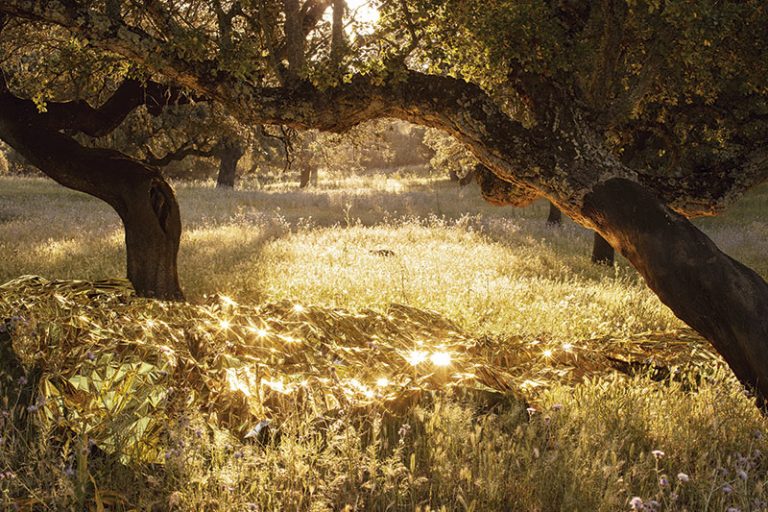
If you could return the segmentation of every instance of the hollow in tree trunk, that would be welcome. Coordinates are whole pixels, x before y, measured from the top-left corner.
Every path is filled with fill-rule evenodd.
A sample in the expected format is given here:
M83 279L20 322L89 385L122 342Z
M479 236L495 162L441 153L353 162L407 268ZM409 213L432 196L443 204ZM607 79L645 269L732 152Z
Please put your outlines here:
M599 233L595 232L594 234L593 247L591 259L592 263L610 266L613 266L614 262L614 249Z
M614 178L596 186L585 198L582 213L619 252L626 257L645 279L648 285L677 316L709 340L727 362L739 380L755 392L759 406L765 410L768 396L768 283L755 272L722 252L708 237L685 218L670 209L644 186L626 179Z

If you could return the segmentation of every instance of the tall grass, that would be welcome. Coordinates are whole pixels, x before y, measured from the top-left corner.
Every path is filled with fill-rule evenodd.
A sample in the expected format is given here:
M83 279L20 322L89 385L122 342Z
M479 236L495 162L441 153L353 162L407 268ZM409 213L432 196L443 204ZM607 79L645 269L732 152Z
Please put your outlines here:
M655 375L624 376L606 371L577 383L556 383L531 397L532 403L499 402L496 394L432 390L419 401L396 412L373 408L363 416L343 415L332 420L300 407L280 417L279 435L250 443L211 425L210 405L192 400L196 389L177 390L192 405L169 409L162 464L126 463L117 455L89 445L87 436L59 428L31 437L10 427L19 411L6 404L0 409L0 509L81 510L86 507L120 510L458 510L585 511L647 510L682 511L766 510L767 423L728 371L714 361L705 376L657 381ZM615 270L590 264L591 234L569 222L558 230L545 227L546 203L540 202L525 210L492 207L480 201L476 188L460 189L451 183L377 178L350 188L336 185L307 191L285 189L217 191L208 184L177 185L185 228L180 256L181 281L192 303L210 304L212 294L223 293L244 305L291 301L329 312L333 308L384 311L391 302L436 311L482 343L492 343L501 358L508 335L553 344L674 334L683 326L621 259ZM100 279L124 274L122 235L117 216L100 202L39 179L0 178L0 283L27 273L62 279ZM696 221L730 254L767 275L764 210L768 191L760 188L719 218ZM103 331L85 329L75 317L65 328L67 344L104 337ZM165 344L180 331L168 325L155 343ZM30 330L30 340L46 339L58 332ZM113 320L123 329L137 319L122 314ZM234 341L224 333L215 335L221 351Z

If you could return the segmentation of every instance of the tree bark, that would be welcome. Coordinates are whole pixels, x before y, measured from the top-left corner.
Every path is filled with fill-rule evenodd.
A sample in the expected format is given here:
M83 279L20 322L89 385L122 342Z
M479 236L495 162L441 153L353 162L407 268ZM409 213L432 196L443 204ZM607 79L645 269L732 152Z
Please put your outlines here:
M303 189L308 187L310 183L312 174L312 168L309 164L301 167L300 172L300 176L299 187Z
M599 233L595 232L594 235L593 247L591 259L592 263L610 266L614 266L614 249Z
M176 264L181 230L179 207L172 189L157 170L113 150L84 147L71 137L36 123L39 115L33 103L15 97L6 91L0 94L0 137L45 174L64 186L92 195L106 202L117 212L124 224L127 259L127 276L139 296L176 300L184 299L179 283Z
M169 184L158 174L150 179L136 180L123 190L121 201L123 205L116 209L124 224L126 245L128 278L139 296L171 300L184 300L178 277L177 260L181 230L180 212L173 190Z
M236 183L237 171L237 166L244 153L243 149L239 144L227 141L219 152L220 164L217 179L217 188L234 188Z
M549 226L560 226L562 223L562 213L560 209L552 203L550 201L549 206L549 212L548 217L546 223Z
M758 405L765 411L768 394L768 284L757 273L720 251L710 239L689 221L669 208L643 185L616 177L596 186L585 198L581 214L591 220L600 233L639 271L649 286L677 316L709 340L727 362L739 380L755 393Z

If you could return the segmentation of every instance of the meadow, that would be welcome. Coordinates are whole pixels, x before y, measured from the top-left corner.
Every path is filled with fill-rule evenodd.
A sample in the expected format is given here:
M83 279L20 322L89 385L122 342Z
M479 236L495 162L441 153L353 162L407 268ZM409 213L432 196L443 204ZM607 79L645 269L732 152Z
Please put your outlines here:
M380 176L334 181L301 192L285 185L261 190L216 191L210 183L176 183L184 227L179 258L181 282L190 305L159 305L130 297L119 282L97 302L80 293L90 285L70 280L98 281L124 276L122 233L117 215L96 200L41 179L0 177L0 284L25 275L41 276L52 283L23 282L0 292L0 316L23 307L25 324L17 328L26 360L56 356L47 373L61 375L78 365L112 364L110 339L143 339L195 360L188 365L161 365L151 346L130 351L131 364L150 361L157 369L135 378L149 387L175 387L189 394L142 411L160 422L151 449L129 454L113 434L117 424L93 398L105 396L85 385L92 399L80 402L79 423L55 424L59 410L48 410L33 434L11 429L12 407L7 406L0 446L0 508L26 510L273 510L768 511L768 423L717 357L664 306L620 256L614 268L590 264L591 233L567 221L557 229L545 225L547 205L543 200L523 210L486 205L474 185L461 188L448 181ZM728 253L768 277L767 187L760 187L718 217L695 221ZM269 323L281 339L281 357L274 359L275 345L257 347L251 336ZM258 442L242 437L259 420L269 420L272 432ZM189 345L193 330L205 326L206 351ZM430 361L401 360L423 346L434 367L418 374ZM65 325L56 336L40 326ZM141 388L120 382L124 394ZM261 367L251 375L244 360Z

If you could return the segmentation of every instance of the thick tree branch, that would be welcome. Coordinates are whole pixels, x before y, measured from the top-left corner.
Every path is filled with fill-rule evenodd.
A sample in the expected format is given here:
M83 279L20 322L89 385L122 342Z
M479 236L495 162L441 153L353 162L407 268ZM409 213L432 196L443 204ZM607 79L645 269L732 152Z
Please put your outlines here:
M174 88L155 82L149 81L144 83L131 79L126 79L104 104L97 108L92 107L86 102L81 100L72 102L54 103L47 104L45 113L41 115L39 122L53 129L80 132L92 137L99 137L109 134L119 126L131 112L143 104L152 115L159 115L165 106L190 103L191 98L187 96L178 88Z
M215 147L208 149L201 149L194 143L191 142L167 153L162 157L156 157L149 148L144 148L148 156L144 160L145 163L154 167L164 167L175 161L181 161L189 156L208 157L212 157L216 155L217 151Z

